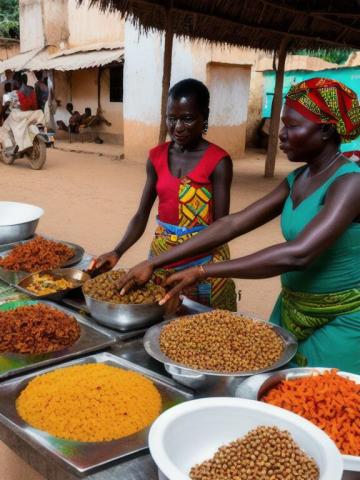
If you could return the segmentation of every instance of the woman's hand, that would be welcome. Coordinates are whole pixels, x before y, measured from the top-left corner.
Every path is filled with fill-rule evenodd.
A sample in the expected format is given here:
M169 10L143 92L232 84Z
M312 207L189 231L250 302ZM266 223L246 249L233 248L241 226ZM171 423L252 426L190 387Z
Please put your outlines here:
M87 270L90 275L97 273L96 274L104 273L114 268L118 261L120 257L115 251L111 251L100 256L92 260Z
M151 278L153 274L153 267L151 263L147 260L138 264L132 268L123 276L118 285L121 295L123 295L136 286L140 286L148 282Z
M171 290L169 290L162 300L159 303L159 305L163 305L171 299L179 295L183 289L192 285L196 283L200 280L206 276L203 266L193 267L171 275L168 277L165 283L165 286L176 284Z

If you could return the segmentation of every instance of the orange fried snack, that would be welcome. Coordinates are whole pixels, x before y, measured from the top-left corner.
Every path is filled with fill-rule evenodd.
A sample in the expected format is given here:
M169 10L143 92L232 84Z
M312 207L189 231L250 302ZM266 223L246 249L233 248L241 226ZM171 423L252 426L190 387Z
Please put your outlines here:
M327 433L343 454L360 456L360 385L348 378L338 375L335 369L324 373L292 380L284 380L274 387L261 399L265 402L289 410L309 420Z
M56 268L61 266L75 255L74 249L62 243L46 239L40 236L37 236L31 241L15 246L6 257L0 257L0 267L13 271L23 271L31 273Z

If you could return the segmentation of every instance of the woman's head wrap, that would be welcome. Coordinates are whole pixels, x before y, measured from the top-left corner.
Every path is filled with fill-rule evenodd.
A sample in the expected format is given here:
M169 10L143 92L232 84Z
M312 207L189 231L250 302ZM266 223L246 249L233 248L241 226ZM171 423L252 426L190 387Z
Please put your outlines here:
M360 135L360 108L359 101L355 92L340 82L331 79L323 78L314 78L299 83L291 87L286 96L285 104L313 122L321 124L333 124L341 138L342 143L351 141Z

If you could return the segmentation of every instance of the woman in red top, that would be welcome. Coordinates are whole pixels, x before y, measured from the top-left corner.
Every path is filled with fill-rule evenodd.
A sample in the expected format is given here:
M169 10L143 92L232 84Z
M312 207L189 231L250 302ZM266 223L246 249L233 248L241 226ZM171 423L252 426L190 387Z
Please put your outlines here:
M232 179L232 162L227 152L203 138L208 128L209 106L209 92L205 85L195 79L186 79L170 88L167 109L167 126L171 141L158 146L150 150L147 166L147 179L137 212L131 220L123 237L114 250L101 256L92 262L90 270L100 272L113 268L121 257L142 235L146 227L151 209L157 196L159 198L158 217L158 225L150 249L150 256L158 255L192 237L215 221L229 213L230 197L230 190ZM213 307L236 310L236 301L235 284L231 279L208 278L189 288L185 293L190 298ZM224 261L230 258L228 245L223 245L204 254L174 263L156 271L156 276L162 279L170 274L192 266Z

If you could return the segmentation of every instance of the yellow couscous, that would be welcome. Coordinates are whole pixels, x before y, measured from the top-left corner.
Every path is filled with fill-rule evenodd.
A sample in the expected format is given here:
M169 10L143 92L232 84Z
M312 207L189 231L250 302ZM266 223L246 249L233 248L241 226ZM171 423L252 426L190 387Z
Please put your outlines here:
M16 400L17 411L23 420L33 427L45 431L54 436L65 439L87 442L109 441L130 435L143 429L154 421L161 411L161 396L157 389L150 380L137 373L104 364L89 364L59 369L32 379Z

